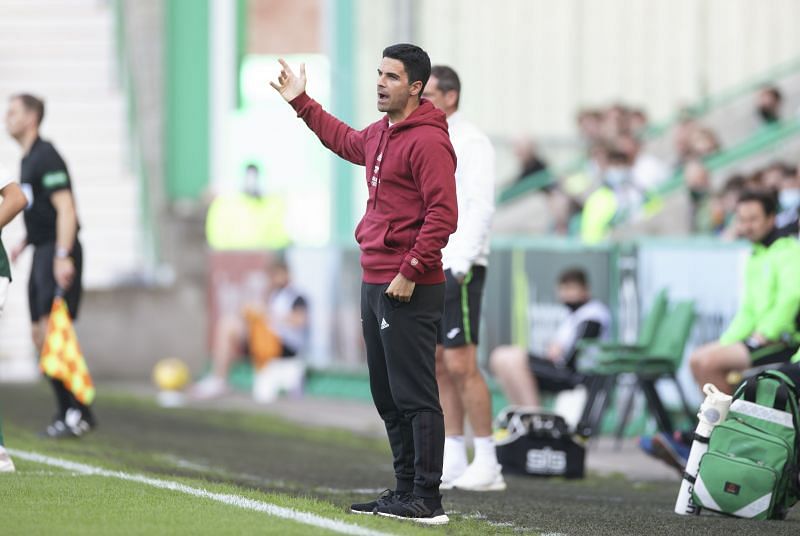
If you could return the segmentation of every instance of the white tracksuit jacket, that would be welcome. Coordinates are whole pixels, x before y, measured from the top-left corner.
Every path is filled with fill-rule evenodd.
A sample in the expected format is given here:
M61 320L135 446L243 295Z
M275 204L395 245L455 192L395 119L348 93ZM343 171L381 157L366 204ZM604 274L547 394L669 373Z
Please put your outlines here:
M457 157L456 180L458 208L458 226L456 232L450 236L449 242L442 252L442 259L444 270L450 269L453 274L466 274L473 265L486 266L488 261L491 221L494 210L495 190L495 152L488 137L475 126L464 119L458 111L448 118L449 135Z

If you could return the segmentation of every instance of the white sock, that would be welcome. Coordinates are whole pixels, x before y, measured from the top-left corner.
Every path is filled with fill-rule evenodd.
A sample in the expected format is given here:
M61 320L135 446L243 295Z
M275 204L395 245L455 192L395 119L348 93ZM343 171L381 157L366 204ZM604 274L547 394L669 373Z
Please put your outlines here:
M492 436L487 436L485 437L475 437L474 440L475 456L473 463L481 464L493 467L498 464L496 453L495 444Z
M463 436L446 436L444 446L444 457L446 465L453 467L466 467L468 463L467 456L466 444Z

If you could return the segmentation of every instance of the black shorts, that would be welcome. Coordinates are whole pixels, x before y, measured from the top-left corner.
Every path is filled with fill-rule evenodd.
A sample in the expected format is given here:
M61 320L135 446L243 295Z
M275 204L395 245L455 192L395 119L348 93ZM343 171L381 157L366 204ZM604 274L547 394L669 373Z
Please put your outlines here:
M454 348L472 344L478 344L480 315L483 291L486 275L486 266L473 266L461 284L454 278L450 270L445 271L446 280L444 313L438 329L437 342L447 348Z
M798 345L794 344L789 344L781 342L777 343L770 343L763 346L758 346L747 341L744 342L749 354L753 366L760 366L778 363L788 363L798 350Z
M557 366L554 362L546 358L530 355L529 358L529 367L531 371L536 378L540 391L549 392L558 392L572 389L583 382L583 376L570 368Z
M32 322L36 322L41 318L50 314L57 287L53 272L53 267L55 252L55 242L35 246L28 289L30 316ZM82 292L82 248L80 242L76 241L71 253L76 271L73 283L64 296L72 320L77 318Z

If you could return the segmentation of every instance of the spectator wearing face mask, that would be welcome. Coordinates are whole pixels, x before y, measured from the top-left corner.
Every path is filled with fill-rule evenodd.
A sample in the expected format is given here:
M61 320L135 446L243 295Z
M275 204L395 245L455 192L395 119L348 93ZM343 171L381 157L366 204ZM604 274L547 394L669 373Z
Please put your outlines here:
M779 209L776 219L776 225L781 234L785 234L797 235L799 231L798 219L800 215L800 167L793 173L785 173L779 185L778 194L778 201Z
M578 350L580 341L603 339L607 336L611 321L611 315L607 306L592 297L588 276L582 268L570 268L560 274L557 287L557 297L568 311L549 343L544 353L540 355L530 354L522 347L511 345L501 346L492 351L489 362L491 370L502 386L504 393L512 404L533 407L541 407L541 391L552 393L572 389L585 380L577 371Z
M711 233L713 226L711 210L711 190L710 173L700 160L691 160L686 165L684 169L684 176L690 199L691 221L690 226L692 233Z
M756 103L756 111L764 125L771 125L780 121L780 110L783 98L782 94L778 88L774 86L763 87L757 94Z
M627 155L631 163L631 173L633 182L641 191L648 191L655 188L670 178L670 171L668 166L658 158L644 151L641 142L634 135L626 134L620 137L617 143L618 148Z
M757 172L759 184L752 186L756 189L762 189L776 193L780 190L784 177L794 178L796 172L795 168L783 162L778 161L770 164Z
M613 149L608 155L608 164L603 175L603 184L588 197L584 206L581 221L581 239L586 243L597 243L608 238L615 218L634 212L640 207L644 199L643 193L634 183L632 179L631 162L627 154Z

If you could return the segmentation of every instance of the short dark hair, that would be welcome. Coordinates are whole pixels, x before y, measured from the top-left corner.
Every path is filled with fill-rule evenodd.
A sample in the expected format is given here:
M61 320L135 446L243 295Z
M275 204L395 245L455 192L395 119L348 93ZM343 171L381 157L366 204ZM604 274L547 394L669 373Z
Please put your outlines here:
M781 102L782 100L782 93L777 86L766 86L762 88L763 92L770 94L776 101Z
M256 164L252 162L247 164L245 171L248 172L251 170L253 170L258 173L260 174L260 167Z
M403 43L389 46L383 50L383 57L397 60L403 63L404 68L408 76L409 84L412 84L417 81L422 81L422 87L419 94L420 99L431 73L431 63L428 54L421 48L412 44Z
M609 163L630 165L630 158L627 154L616 148L611 148L607 153L607 158Z
M745 185L746 181L746 177L740 174L734 174L727 179L723 187L722 192L725 193L733 192L734 193L743 189Z
M758 202L762 207L766 216L771 216L777 214L777 201L775 193L762 190L746 190L738 197L738 204L750 202Z
M440 65L432 66L431 75L437 79L437 88L444 93L447 93L451 91L456 91L458 95L456 101L456 107L458 107L460 100L461 86L460 79L455 70L448 66Z
M588 277L585 271L580 268L568 268L560 273L558 281L559 285L574 283L578 284L587 289L589 285Z
M45 105L43 100L27 93L21 93L12 96L10 100L14 100L16 99L20 100L26 110L35 114L37 121L37 125L41 125L44 117L45 109Z

